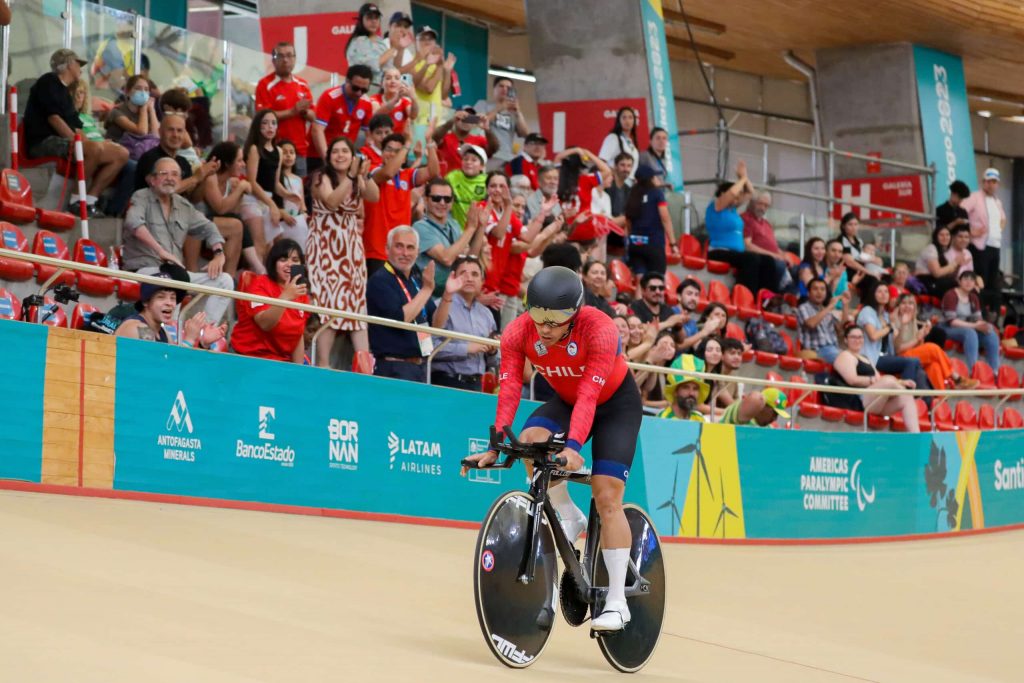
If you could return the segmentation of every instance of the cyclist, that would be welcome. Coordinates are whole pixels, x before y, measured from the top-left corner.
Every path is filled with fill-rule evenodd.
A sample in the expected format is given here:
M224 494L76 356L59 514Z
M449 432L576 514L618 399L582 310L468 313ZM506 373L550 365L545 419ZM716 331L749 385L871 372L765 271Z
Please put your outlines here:
M565 447L559 454L567 460L566 470L575 471L585 464L580 452L585 442L593 438L592 492L602 524L602 555L610 580L604 611L591 621L593 630L620 631L631 619L624 592L632 536L622 506L624 489L635 450L642 417L642 404L639 390L626 364L616 326L606 314L591 306L583 306L584 288L580 275L565 267L551 266L539 271L527 287L527 311L516 318L502 334L501 349L502 358L496 424L499 429L512 424L522 393L524 363L527 359L555 390L556 396L532 412L519 438L524 442L545 442L551 435L565 439ZM569 540L573 543L587 527L587 518L573 502L563 481L550 487L549 496ZM494 450L468 458L484 467L498 458Z

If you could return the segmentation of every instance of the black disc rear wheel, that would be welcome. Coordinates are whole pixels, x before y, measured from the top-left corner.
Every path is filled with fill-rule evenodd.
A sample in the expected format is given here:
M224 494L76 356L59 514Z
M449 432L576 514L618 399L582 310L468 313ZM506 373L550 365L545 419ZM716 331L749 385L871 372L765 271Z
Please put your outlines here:
M550 611L546 629L538 622L543 622L542 612L552 609L557 567L556 553L547 521L541 511L540 548L536 561L536 570L532 581L524 584L518 580L521 564L526 552L529 522L535 509L534 498L525 492L509 492L497 499L489 511L479 532L474 559L474 581L477 615L484 638L493 654L505 665L514 668L524 668L532 664L543 651L551 631Z
M598 638L598 644L607 661L617 670L628 673L636 672L650 660L659 642L665 611L666 589L665 571L660 540L650 518L645 511L635 505L625 504L624 511L631 531L632 545L630 550L631 568L627 573L626 582L627 589L637 578L633 565L648 583L646 592L626 598L632 619L623 631L602 633ZM600 553L595 562L595 586L602 587L608 585L608 575ZM593 605L593 615L601 614L604 603L602 598Z

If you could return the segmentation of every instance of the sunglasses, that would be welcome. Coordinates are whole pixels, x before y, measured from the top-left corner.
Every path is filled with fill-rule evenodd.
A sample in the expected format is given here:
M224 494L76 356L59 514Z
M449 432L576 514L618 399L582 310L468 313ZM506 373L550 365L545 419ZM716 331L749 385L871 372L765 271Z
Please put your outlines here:
M650 291L665 291L666 287L663 285L650 285L646 288Z
M348 86L353 93L359 94L363 94L367 92L369 88L367 87L356 86L356 85L350 83Z
M433 195L433 194L428 196L431 201L442 203L441 202L449 204L453 202L453 196L447 195Z

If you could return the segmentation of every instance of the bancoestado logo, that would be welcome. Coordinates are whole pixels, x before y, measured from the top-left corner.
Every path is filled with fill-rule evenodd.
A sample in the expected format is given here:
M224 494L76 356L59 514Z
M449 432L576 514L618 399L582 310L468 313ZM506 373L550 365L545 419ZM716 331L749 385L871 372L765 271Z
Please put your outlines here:
M1004 465L1001 460L996 460L994 464L994 487L996 491L1011 491L1024 489L1024 457L1011 465Z
M800 476L800 489L803 494L803 509L811 511L849 511L852 497L859 511L863 511L875 501L876 493L874 485L870 485L870 490L863 484L860 469L863 460L857 459L851 467L849 459L843 458L812 456L809 463L808 473Z
M202 450L201 440L197 437L189 436L194 433L194 427L183 391L179 390L170 410L166 423L166 433L157 436L157 445L163 448L163 459L168 460L194 462L198 453Z
M390 432L388 436L389 470L394 470L431 476L441 476L442 471L440 460L442 455L440 442L427 441L401 438L395 432Z
M273 423L276 419L276 408L267 406L259 406L257 426L258 438L263 439L261 443L248 443L242 439L238 439L236 443L236 457L241 458L279 462L284 467L294 467L295 451L289 446L280 447L275 443L276 437L272 430Z
M329 446L329 467L333 469L354 470L358 469L358 434L359 426L357 421L331 419L328 424Z

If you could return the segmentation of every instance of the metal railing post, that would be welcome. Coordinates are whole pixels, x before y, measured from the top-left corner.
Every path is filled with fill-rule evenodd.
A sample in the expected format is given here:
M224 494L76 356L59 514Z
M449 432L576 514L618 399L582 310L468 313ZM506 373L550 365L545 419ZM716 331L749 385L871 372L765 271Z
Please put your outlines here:
M9 72L8 68L9 64L10 26L0 27L0 89L2 89L2 96L0 96L0 114L6 115L8 111L8 95L9 91L8 86ZM0 125L7 125L5 121ZM7 0L0 0L1 3Z
M63 48L67 48L70 49L72 44L73 22L73 4L72 0L65 0L65 9L61 16L64 20L63 33Z
M835 154L834 142L830 140L828 152L828 185L826 189L826 194L828 198L827 203L827 218L831 219L833 215L835 179Z
M223 47L223 59L224 69L223 73L224 85L224 93L222 133L222 141L229 140L232 91L231 75L232 71L231 65L232 59L232 48L230 43L224 40Z
M763 143L762 152L762 182L767 185L769 181L768 180L768 143L767 141Z
M805 257L806 229L806 218L805 214L801 212L799 216L799 232L800 236L799 241L799 254L802 261Z
M434 347L430 354L428 355L426 365L426 384L431 384L432 362L436 354L449 343L453 340L450 338L446 338L441 343Z
M183 334L184 324L188 313L196 306L198 302L207 296L204 294L200 294L192 297L188 303L181 307L178 318L178 324L179 336ZM219 321L215 321L215 323L219 323Z
M141 74L142 50L144 23L144 18L140 13L135 13L134 21L133 36L135 58L134 59L134 71L133 75Z
M896 262L896 246L897 232L895 227L891 229L890 259L890 266L895 268Z
M684 234L689 235L691 234L691 222L692 200L692 194L688 191L684 191L683 195L684 199L684 214L683 218L684 228Z

